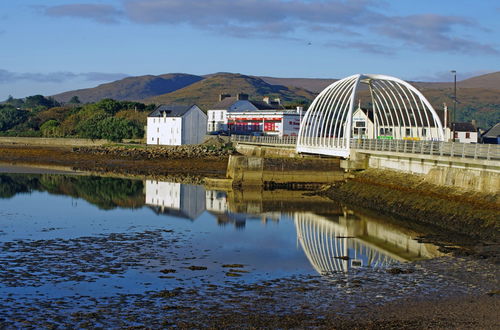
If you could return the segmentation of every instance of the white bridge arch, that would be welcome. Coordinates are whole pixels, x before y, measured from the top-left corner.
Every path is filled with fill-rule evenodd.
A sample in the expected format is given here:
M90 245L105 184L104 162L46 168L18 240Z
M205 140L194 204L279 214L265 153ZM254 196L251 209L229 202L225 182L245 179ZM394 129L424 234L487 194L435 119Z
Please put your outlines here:
M444 141L445 139L442 123L437 113L429 102L415 87L400 79L386 75L374 74L356 74L337 81L326 88L316 97L303 119L301 123L297 141L297 152L328 155L349 158L351 141L353 137L353 115L355 111L356 98L359 91L367 86L371 97L371 109L363 110L366 117L371 119L373 128L368 136L362 138L377 139L381 138Z

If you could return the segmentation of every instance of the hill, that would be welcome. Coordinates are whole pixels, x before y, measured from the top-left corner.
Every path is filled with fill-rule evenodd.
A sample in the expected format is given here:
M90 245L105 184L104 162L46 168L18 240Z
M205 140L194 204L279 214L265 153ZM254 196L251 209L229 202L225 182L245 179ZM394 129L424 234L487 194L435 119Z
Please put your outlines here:
M205 79L173 92L143 100L144 103L154 103L158 104L167 103L182 103L186 104L195 103L202 108L206 110L218 101L219 94L224 93L235 95L240 92L248 94L251 99L261 100L263 96L279 97L283 103L308 103L315 97L314 93L303 88L291 87L280 85L270 84L258 77L254 77L240 74L224 73L220 73L207 76Z
M268 83L274 85L280 85L292 87L301 88L318 94L325 88L329 85L338 80L338 79L309 78L284 78L268 77L262 76L264 77L257 77Z
M180 89L203 79L203 77L187 74L174 73L156 76L149 75L133 77L129 77L116 81L110 83L102 84L96 87L65 92L53 96L58 102L68 102L73 96L77 96L82 103L96 102L105 98L111 98L117 100L141 100L146 98L171 92Z

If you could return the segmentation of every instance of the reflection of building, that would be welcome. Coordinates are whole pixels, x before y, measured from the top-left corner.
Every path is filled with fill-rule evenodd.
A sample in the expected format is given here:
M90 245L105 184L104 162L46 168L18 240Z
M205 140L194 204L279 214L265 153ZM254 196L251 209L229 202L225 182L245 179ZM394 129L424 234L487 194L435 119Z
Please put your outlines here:
M207 190L206 193L206 207L207 211L209 211L219 213L224 213L228 211L227 199L227 195L225 192L212 190Z
M206 210L216 216L218 224L222 226L229 224L233 224L236 228L240 229L244 228L247 220L260 220L264 223L271 221L279 221L279 215L259 212L248 212L248 210L243 213L237 211L234 207L234 200L233 203L233 207L230 209L227 193L222 191L206 190Z
M202 186L188 185L177 183L146 180L146 204L152 206L153 210L158 213L174 215L175 216L194 220L200 216L205 209L205 191Z
M389 265L399 261L408 261L428 258L442 255L434 246L419 243L403 230L364 216L358 217L347 212L337 217L326 217L310 213L295 213L295 224L299 241L307 257L318 273L323 274L341 271L347 271L351 268L363 266L377 267Z

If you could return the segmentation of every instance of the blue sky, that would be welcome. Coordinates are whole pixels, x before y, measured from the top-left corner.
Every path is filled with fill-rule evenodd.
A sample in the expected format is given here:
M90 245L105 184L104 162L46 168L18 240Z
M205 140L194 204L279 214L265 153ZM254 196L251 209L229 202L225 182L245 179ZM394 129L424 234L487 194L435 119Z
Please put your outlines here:
M500 2L496 0L397 0L391 1L357 0L168 0L18 0L0 2L0 101L10 95L22 97L39 93L49 95L73 89L90 87L130 75L159 74L177 72L205 74L223 71L282 77L340 78L356 73L383 73L411 80L440 81L451 80L450 70L457 70L459 80L474 75L500 70Z

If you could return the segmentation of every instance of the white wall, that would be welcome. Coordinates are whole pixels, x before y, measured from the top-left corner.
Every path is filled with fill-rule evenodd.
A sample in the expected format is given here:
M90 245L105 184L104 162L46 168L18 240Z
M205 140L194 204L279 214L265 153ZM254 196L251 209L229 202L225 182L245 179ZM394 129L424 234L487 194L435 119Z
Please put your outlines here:
M469 132L469 138L465 137L467 136L467 132L456 132L458 136L459 137L455 139L455 142L466 143L477 143L478 141L478 133L476 132Z
M181 183L162 182L160 181L146 180L146 204L151 205L158 206L163 208L178 209L178 211L181 207Z
M208 110L207 113L208 118L207 119L208 124L207 126L207 130L208 132L219 131L223 131L227 130L227 111L225 110Z
M154 145L181 145L182 141L182 118L164 117L148 117L147 124L147 144Z

